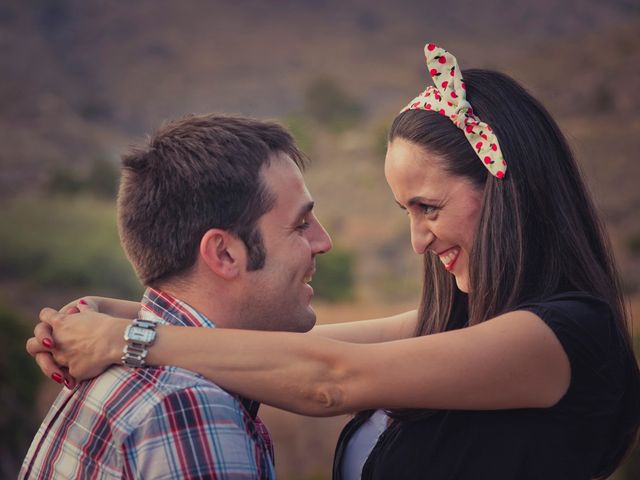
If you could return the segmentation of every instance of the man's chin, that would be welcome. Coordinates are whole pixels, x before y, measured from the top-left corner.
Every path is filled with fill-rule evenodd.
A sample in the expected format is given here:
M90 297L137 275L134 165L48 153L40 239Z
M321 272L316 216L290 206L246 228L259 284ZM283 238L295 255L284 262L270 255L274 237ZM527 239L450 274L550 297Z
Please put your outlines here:
M307 332L315 326L316 322L316 314L311 305L308 305L300 315L299 314L298 320L292 327L292 331L298 332L302 333Z

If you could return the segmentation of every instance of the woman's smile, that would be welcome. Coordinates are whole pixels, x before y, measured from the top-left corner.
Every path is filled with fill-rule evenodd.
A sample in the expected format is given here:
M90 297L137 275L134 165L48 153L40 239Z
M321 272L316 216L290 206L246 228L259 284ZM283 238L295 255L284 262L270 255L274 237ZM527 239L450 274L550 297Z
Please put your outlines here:
M453 268L460 254L461 250L459 246L455 246L448 249L443 252L437 254L444 266L447 271L451 271Z

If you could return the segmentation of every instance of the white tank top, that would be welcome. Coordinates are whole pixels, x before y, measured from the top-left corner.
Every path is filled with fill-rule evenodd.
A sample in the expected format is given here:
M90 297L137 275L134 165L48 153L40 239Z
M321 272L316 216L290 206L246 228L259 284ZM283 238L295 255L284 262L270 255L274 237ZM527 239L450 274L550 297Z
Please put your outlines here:
M361 480L363 466L376 443L379 437L387 427L388 417L383 410L376 410L370 418L355 431L347 443L342 464L342 477L346 480Z

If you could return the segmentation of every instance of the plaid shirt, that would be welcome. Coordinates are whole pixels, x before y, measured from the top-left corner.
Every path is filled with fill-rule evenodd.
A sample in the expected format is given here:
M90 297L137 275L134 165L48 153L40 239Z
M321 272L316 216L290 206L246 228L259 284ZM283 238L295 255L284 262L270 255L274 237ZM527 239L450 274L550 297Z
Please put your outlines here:
M23 463L19 478L70 479L140 478L153 479L175 478L248 479L270 479L275 477L272 446L267 429L256 415L259 404L229 393L194 372L172 366L137 369L114 366L95 379L82 383L72 391L64 390L60 393L38 431ZM146 289L140 317L166 324L212 328L213 323L188 305L156 290Z

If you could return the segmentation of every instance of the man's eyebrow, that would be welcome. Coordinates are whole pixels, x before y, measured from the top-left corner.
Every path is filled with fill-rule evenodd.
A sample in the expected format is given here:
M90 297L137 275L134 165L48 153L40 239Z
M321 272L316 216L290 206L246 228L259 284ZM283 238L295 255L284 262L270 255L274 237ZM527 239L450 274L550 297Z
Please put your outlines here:
M310 201L304 205L300 208L297 216L296 217L296 223L302 218L312 211L315 205L315 201Z

